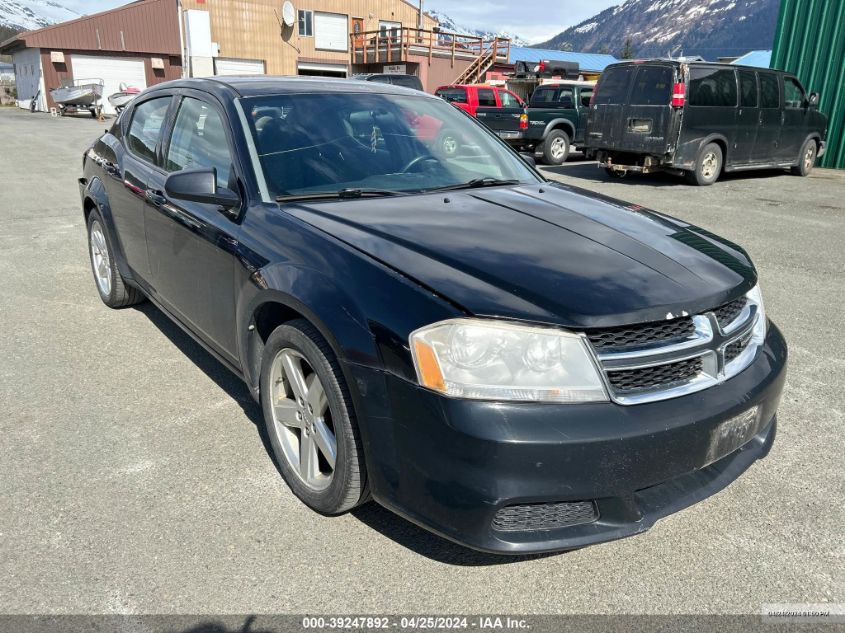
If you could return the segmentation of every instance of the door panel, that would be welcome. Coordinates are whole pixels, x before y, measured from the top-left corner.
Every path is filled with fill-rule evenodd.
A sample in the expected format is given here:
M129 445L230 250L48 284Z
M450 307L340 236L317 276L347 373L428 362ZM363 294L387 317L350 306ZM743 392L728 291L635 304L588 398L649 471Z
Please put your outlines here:
M738 71L740 108L737 112L737 132L735 140L735 146L730 164L735 165L743 165L751 162L757 135L760 113L756 72L750 71Z
M758 72L760 104L757 134L752 155L752 161L756 163L769 164L777 162L779 158L779 149L781 130L781 122L782 114L780 92L777 75L773 73Z
M783 96L783 110L781 136L779 155L781 161L796 161L803 143L807 136L809 124L809 108L805 107L806 101L805 91L798 81L788 76L782 76Z
M115 226L127 263L134 273L146 281L150 281L150 272L144 225L144 194L147 182L157 160L157 152L166 118L172 99L170 95L138 103L133 107L122 154L119 158L119 169L112 165L105 165L104 169L109 176L105 184L108 194Z
M231 155L221 113L208 103L186 96L180 104L169 143L166 147L164 165L167 172L155 170L147 184L147 201L145 206L146 232L153 277L159 297L166 307L220 352L234 361L237 355L235 333L234 256L237 250L237 224L213 205L170 199L165 192L165 182L169 172L190 169L213 167L218 170L218 186L239 188L233 173Z

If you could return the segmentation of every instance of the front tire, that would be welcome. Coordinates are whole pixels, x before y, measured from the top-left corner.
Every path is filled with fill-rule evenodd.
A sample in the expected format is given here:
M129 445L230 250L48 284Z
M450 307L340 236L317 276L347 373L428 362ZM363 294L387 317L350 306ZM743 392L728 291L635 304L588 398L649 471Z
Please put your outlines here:
M703 148L698 156L694 170L686 172L687 183L698 186L708 186L713 184L719 177L721 173L723 164L723 153L721 147L715 143L710 143Z
M87 227L90 261L97 291L103 303L112 308L121 308L136 304L145 300L143 293L138 289L126 284L116 265L112 246L102 218L98 211L94 210L89 215Z
M802 147L798 165L791 168L791 173L795 175L805 177L809 175L813 169L817 156L818 149L815 140L809 138Z
M260 382L261 400L266 430L281 474L294 494L312 509L326 515L341 514L366 501L368 493L363 451L350 395L338 363L329 345L314 326L300 318L280 326L269 336L263 353Z
M562 165L567 159L570 152L570 140L568 135L563 130L553 130L544 141L543 148L544 162L550 165Z

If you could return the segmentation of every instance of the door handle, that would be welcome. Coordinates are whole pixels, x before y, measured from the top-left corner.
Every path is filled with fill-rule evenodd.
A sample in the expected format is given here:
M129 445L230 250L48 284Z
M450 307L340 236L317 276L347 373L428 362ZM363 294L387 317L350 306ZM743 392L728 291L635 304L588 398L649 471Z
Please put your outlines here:
M167 201L162 191L156 190L152 190L148 189L145 193L147 199L153 206L160 207L164 205Z

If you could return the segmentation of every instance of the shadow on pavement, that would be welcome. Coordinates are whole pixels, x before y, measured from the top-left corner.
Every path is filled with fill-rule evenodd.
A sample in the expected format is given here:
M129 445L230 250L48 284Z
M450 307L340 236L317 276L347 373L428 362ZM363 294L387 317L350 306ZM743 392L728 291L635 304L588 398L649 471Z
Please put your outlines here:
M503 556L481 553L453 543L429 532L385 509L373 501L352 511L352 515L371 528L412 551L436 561L458 566L484 566L505 564L548 556L550 554L522 556ZM239 403L247 417L256 427L267 454L279 470L272 447L265 431L261 407L253 400L245 383L231 372L148 300L134 308L142 313L188 358L223 390ZM199 628L189 633L224 633L225 629Z

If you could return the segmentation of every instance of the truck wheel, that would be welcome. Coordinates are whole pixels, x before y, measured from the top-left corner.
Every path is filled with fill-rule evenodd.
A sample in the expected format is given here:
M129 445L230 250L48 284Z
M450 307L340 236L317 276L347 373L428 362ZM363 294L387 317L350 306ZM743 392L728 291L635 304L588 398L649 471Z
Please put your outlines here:
M570 149L570 140L568 135L563 130L553 130L544 141L543 150L544 162L551 165L559 165L563 163L567 160Z
M809 138L802 147L798 164L791 168L791 173L795 175L805 177L811 172L814 166L817 155L817 146L815 140Z
M719 145L715 143L710 143L702 149L696 161L695 170L686 172L686 178L689 184L700 186L708 186L713 184L718 178L721 172L723 163L723 154Z

